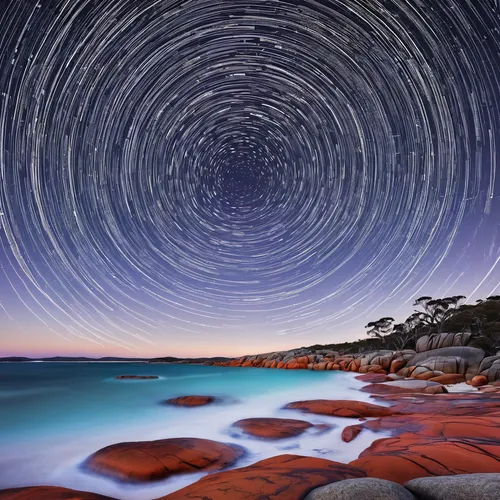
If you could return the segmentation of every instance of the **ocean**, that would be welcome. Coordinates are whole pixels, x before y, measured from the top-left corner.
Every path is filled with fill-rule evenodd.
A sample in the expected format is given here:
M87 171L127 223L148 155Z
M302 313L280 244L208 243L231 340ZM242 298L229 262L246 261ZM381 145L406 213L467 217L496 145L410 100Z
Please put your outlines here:
M343 462L355 459L373 440L384 436L366 430L348 445L341 440L342 429L358 420L304 414L280 408L288 402L306 399L352 399L369 401L369 395L355 390L363 385L349 373L300 370L288 370L135 363L74 362L29 362L25 363L0 363L0 488L39 485L52 485L91 491L124 500L148 500L167 494L195 481L205 474L199 473L178 476L150 484L127 484L86 471L81 464L89 455L103 447L117 442L161 439L175 437L196 437L243 445L248 452L234 467L245 466L268 457L285 453L321 457ZM334 426L329 432L321 434L307 432L298 437L275 441L266 441L234 434L230 425L240 419L249 417L271 417L298 418L314 423L328 423ZM221 399L220 403L194 408L180 408L162 405L160 401L183 395L211 395ZM156 375L161 378L154 380L115 380L116 375Z

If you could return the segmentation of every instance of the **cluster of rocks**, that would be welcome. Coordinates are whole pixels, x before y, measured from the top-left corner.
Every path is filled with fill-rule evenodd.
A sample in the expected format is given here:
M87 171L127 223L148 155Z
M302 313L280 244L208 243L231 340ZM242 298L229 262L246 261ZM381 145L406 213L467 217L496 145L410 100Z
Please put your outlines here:
M477 387L500 380L500 356L487 356L483 350L467 346L471 337L470 333L443 333L423 336L418 341L415 350L404 350L400 351L384 350L361 354L341 354L337 351L319 350L313 352L309 349L305 348L240 357L227 361L208 361L202 364L217 366L246 367L287 369L336 370L364 373L390 373L401 377L428 380L442 384L451 384L467 382ZM497 388L488 388L495 392Z

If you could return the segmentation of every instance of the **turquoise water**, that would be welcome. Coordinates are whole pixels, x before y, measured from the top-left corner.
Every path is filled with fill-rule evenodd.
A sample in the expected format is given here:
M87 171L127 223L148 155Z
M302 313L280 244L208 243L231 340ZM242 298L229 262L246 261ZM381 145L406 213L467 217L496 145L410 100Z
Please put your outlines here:
M354 422L349 420L307 415L281 409L282 405L294 400L323 398L367 400L367 395L354 390L361 385L351 374L336 372L289 371L283 370L133 363L0 363L0 488L42 484L51 484L93 491L127 500L146 500L166 494L198 479L202 474L186 475L162 481L151 486L127 485L86 472L81 466L82 461L97 449L116 442L181 437L199 437L240 444L248 450L247 456L236 465L241 466L282 453L320 456L344 462L356 458L359 452L373 440L371 433L364 433L352 444L347 445L340 440L341 428ZM242 418L271 416L306 419L314 423L325 422L336 425L330 432L321 436L310 434L277 442L264 441L235 435L230 431L231 423ZM189 394L213 395L222 399L222 403L198 408L178 408L160 405L161 400ZM158 380L114 380L115 375L158 375Z

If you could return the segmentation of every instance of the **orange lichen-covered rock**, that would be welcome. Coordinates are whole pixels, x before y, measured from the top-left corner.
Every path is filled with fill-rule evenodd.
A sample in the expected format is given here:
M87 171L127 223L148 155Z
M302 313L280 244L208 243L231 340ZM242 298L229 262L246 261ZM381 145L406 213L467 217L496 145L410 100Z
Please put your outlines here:
M215 401L215 397L211 396L204 396L195 395L191 396L183 396L166 400L165 399L164 404L172 405L174 406L193 407L205 405L211 403Z
M360 359L356 359L352 361L349 368L350 368L350 371L357 372L358 372L361 365L361 361Z
M202 470L220 470L234 463L238 458L244 454L244 449L236 445L220 443L212 440L193 438L174 438L154 441L132 442L119 443L108 446L99 450L87 459L86 465L90 470L120 479L145 482L162 479L175 474L193 472L198 472Z
M291 409L300 410L304 412L317 414L351 418L370 417L379 417L392 415L393 411L389 408L369 403L349 400L309 400L290 403L284 406L284 409Z
M344 442L350 442L354 439L360 434L364 427L361 423L356 425L346 426L343 430L341 437Z
M316 363L313 370L322 371L326 370L327 363L323 362L319 362L321 363Z
M367 392L371 394L390 394L413 393L421 393L436 394L438 393L447 392L445 387L438 383L414 379L412 380L400 380L396 381L373 384L365 386L360 389L363 392Z
M382 373L386 373L386 371L381 367L383 366L377 365L370 365L368 371L369 372Z
M440 375L429 379L430 381L437 382L444 385L460 383L465 382L465 376L460 374L443 374L445 375Z
M389 372L392 373L397 373L398 371L406 366L406 360L398 358L391 361Z
M500 394L483 394L479 392L473 393L455 394L451 393L432 395L425 394L411 395L412 397L402 394L380 395L375 396L376 398L384 401L396 403L391 409L395 414L424 414L447 415L469 416L478 415L491 415L500 414Z
M285 365L286 364L282 361L281 361L277 363L277 368L280 369L284 367Z
M48 486L36 486L32 487L25 487L0 490L0 499L3 500L115 500L111 497L88 492L74 490L60 487Z
M412 415L403 415L391 416L365 422L362 426L374 431L392 431L398 434L407 433L411 433L416 436L455 437L487 438L500 440L500 415L496 416L487 415L483 416L458 416L419 414Z
M478 387L483 386L488 384L488 380L486 376L482 375L476 375L478 376L474 376L471 380L471 385L474 387Z
M365 477L365 472L361 470L348 465L320 458L306 457L291 455L280 455L256 463L251 466L208 475L195 483L168 495L158 500L189 500L193 499L228 500L259 500L264 499L287 500L304 498L310 491L318 487L341 480Z
M362 453L358 459L350 462L350 465L361 468L367 472L368 476L392 481L402 484L413 479L421 477L460 474L483 473L500 473L500 441L492 439L472 438L416 437L412 434L403 434L398 437L378 440Z
M312 424L305 421L293 419L273 418L249 418L237 421L233 425L247 434L260 438L271 439L281 439L300 435L306 430L314 426Z
M363 382L370 383L374 383L389 382L393 380L385 374L377 373L365 373L367 374L357 376L354 378Z
M253 362L253 361L248 360L244 362L243 362L241 366L244 367L251 367Z

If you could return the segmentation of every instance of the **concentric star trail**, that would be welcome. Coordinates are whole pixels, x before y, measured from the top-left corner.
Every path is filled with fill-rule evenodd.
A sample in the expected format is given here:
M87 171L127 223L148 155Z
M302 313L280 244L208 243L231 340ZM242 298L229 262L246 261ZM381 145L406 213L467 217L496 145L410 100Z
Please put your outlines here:
M495 2L409 0L255 1L88 0L10 1L0 16L0 197L3 280L39 324L59 335L133 347L144 340L152 343L170 332L241 335L318 334L365 315L388 302L402 307L423 287L467 286L463 293L498 287L498 216L500 212L496 159L500 117L500 16ZM494 248L469 275L471 241L483 251Z

